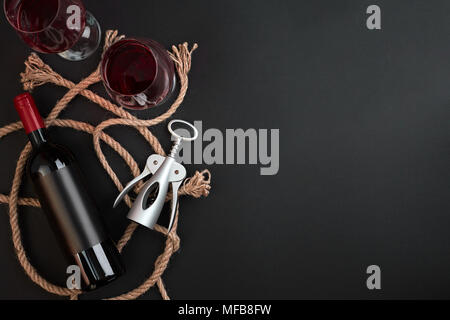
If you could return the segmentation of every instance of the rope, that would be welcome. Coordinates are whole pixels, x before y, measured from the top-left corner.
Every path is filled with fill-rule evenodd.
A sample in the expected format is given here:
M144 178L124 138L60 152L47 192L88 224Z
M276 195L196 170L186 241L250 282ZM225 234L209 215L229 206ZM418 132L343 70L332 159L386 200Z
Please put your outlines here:
M41 60L35 53L31 54L25 62L25 72L21 73L21 81L25 90L30 91L39 86L50 83L67 88L68 92L58 101L45 120L47 127L53 126L70 128L90 134L93 138L94 148L101 164L119 191L123 189L122 184L108 162L101 149L101 140L121 156L130 169L134 178L140 174L139 166L129 152L119 143L104 131L108 126L123 125L135 128L144 138L156 153L165 155L163 148L156 137L152 134L148 128L164 121L174 114L185 98L188 86L188 76L191 66L191 58L193 51L198 47L195 43L189 51L187 42L177 46L172 46L172 50L169 54L175 64L180 83L180 89L177 98L166 112L156 118L148 120L140 120L125 110L87 89L90 85L101 81L100 64L94 72L77 84L64 78ZM28 259L22 241L21 231L18 220L18 206L41 207L37 198L19 198L19 191L26 162L31 152L31 145L29 141L19 155L11 188L9 195L0 194L0 203L9 204L9 218L13 244L19 263L32 281L50 293L62 296L67 296L72 300L77 300L82 291L62 287L51 283L41 276ZM108 298L112 300L121 300L136 299L156 284L163 299L170 299L165 288L162 277L172 255L179 249L180 239L176 233L178 225L179 208L177 207L175 220L172 229L169 234L165 228L157 224L154 229L166 236L165 247L162 253L157 257L152 274L138 287L116 297ZM60 114L77 95L81 95L118 117L104 121L96 126L83 122L67 119L58 118ZM186 179L178 192L179 195L187 195L197 198L209 195L211 176L209 170L203 170ZM126 228L121 238L116 245L120 253L132 237L138 225L132 221ZM9 134L23 128L22 122L15 122L0 128L0 139ZM111 45L125 36L118 36L118 31L107 30L103 52ZM126 196L125 201L128 206L132 204L130 198ZM135 187L136 192L142 186L142 182ZM166 201L171 199L172 195L168 194Z

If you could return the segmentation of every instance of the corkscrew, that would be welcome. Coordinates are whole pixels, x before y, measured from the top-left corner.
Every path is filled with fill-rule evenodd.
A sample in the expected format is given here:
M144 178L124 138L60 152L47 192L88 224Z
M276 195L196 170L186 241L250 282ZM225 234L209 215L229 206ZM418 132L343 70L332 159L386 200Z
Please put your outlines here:
M170 154L166 157L156 154L150 155L147 160L145 168L141 174L129 182L115 200L113 207L116 207L128 192L141 180L152 174L152 176L143 186L133 204L127 216L131 220L147 227L153 229L159 217L165 201L168 190L169 184L171 184L172 190L171 213L168 228L168 233L171 229L174 221L178 200L177 192L183 181L186 176L186 170L183 165L175 161L175 157L180 146L183 141L192 141L196 139L198 135L197 129L191 124L183 120L171 120L168 125L168 130L175 139L175 142L171 150ZM193 137L184 137L176 134L172 128L173 123L181 123L190 127L193 131ZM150 206L146 204L150 202Z

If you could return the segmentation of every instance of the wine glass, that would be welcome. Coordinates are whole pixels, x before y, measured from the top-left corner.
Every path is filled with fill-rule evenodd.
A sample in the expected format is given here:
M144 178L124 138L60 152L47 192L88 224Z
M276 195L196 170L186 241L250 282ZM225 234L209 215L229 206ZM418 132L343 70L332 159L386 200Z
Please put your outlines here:
M122 106L127 108L139 110L158 105L164 102L173 91L176 83L174 67L174 63L162 45L153 40L145 39L125 38L112 45L104 54L101 64L101 74L104 85L110 96Z
M101 37L101 32L100 27L97 21L85 8L81 0L4 0L4 11L8 21L14 28L18 34L33 50L44 53L57 53L64 58L73 61L83 60L95 52L100 43Z

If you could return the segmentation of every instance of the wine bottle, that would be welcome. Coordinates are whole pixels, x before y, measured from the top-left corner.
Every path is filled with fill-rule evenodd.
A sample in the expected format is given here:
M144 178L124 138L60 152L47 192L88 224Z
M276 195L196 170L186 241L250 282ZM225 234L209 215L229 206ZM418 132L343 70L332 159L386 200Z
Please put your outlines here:
M55 144L48 140L46 128L32 97L28 92L15 97L14 104L33 148L33 152L27 164L27 171L31 178L42 207L49 219L50 223L66 250L80 268L80 273L84 283L83 289L92 290L114 280L124 272L124 268L116 246L108 236L97 209L87 192L79 170L72 153L64 147Z

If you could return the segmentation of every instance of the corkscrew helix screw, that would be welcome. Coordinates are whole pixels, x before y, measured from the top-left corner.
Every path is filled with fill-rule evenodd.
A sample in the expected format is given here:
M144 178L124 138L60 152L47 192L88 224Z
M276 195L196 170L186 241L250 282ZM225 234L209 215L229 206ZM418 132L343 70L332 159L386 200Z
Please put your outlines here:
M156 154L149 156L146 162L146 165L142 173L128 183L115 200L113 207L115 207L132 188L141 180L151 174L154 174L144 185L140 191L127 216L130 219L151 229L153 229L158 219L164 204L167 195L169 184L171 184L172 190L171 212L168 230L169 233L174 221L178 200L177 192L183 181L186 176L186 169L179 163L174 160L182 141L194 141L198 136L198 130L191 124L183 120L176 119L169 122L168 126L168 130L175 139L175 143L172 147L170 154L166 157ZM181 136L174 131L172 127L173 123L181 123L190 127L193 131L193 136L189 137L185 137ZM149 206L147 202L151 202Z

